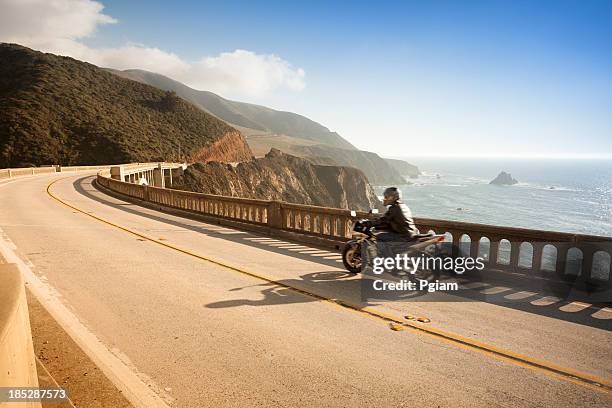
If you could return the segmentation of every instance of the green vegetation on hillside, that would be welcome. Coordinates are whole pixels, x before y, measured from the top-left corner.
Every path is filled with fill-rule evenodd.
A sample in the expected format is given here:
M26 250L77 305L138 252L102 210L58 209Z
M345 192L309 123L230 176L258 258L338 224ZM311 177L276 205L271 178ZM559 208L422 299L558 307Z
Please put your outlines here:
M14 44L0 44L0 168L47 164L74 165L166 160L177 159L180 148L182 159L205 147L234 129L221 120L199 109L171 92L166 92L151 86L119 77L96 66L69 58L42 53Z
M164 90L174 91L180 96L221 119L233 125L242 127L244 135L265 133L295 137L346 149L355 149L355 147L335 132L331 132L328 128L306 117L295 113L275 110L264 106L234 101L226 99L209 91L201 91L193 89L179 82L159 74L141 70L133 69L124 71L110 70L120 76L151 85Z

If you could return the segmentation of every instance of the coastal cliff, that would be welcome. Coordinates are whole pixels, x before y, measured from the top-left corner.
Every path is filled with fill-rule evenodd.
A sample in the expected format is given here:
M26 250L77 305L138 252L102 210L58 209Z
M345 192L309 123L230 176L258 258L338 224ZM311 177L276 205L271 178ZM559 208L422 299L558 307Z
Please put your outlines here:
M323 145L313 145L311 146L293 146L290 152L306 158L316 164L334 164L340 166L346 166L353 167L362 171L366 176L369 182L375 185L397 185L406 184L405 178L390 164L376 153L365 151L335 148Z
M405 177L413 178L417 178L421 174L418 167L403 160L395 159L391 159L385 158L384 160L388 163L401 175Z
M228 132L208 146L195 151L191 156L191 161L204 163L212 161L227 163L246 161L253 160L253 155L244 137L237 130Z
M187 167L183 174L174 180L173 188L203 193L256 199L279 200L293 203L359 210L367 210L371 208L380 208L380 202L364 174L359 170L348 167L316 165L305 159L287 154L273 148L265 157L234 165L215 162L196 163Z

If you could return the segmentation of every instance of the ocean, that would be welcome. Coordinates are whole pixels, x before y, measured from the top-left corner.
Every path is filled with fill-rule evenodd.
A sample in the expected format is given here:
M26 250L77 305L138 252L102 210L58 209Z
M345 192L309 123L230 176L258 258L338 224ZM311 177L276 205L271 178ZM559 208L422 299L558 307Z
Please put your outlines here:
M416 179L409 179L412 184L398 186L402 190L404 201L411 209L415 217L446 219L495 225L595 235L612 236L612 160L526 159L487 159L403 158L408 162L417 165L423 174ZM501 170L510 173L520 183L510 186L489 185ZM380 196L384 187L379 185L376 190Z

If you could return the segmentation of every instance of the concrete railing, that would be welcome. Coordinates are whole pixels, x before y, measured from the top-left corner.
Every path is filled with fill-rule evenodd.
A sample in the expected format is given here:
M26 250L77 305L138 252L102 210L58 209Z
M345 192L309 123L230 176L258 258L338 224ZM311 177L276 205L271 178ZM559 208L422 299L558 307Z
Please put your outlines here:
M583 280L598 284L605 282L610 283L610 273L612 253L612 237L589 235L506 227L435 219L416 219L419 229L426 231L431 230L446 234L448 242L452 242L453 254L473 257L481 256L490 264L502 269L509 269L515 272L552 278L561 278L565 280L574 280L578 277Z
M0 180L9 179L25 176L29 176L43 174L73 172L81 171L106 170L110 169L113 165L74 166L71 166L52 165L52 166L16 168L10 168L0 169ZM148 165L150 166L157 165L157 163L146 163L142 165ZM122 166L138 166L141 164L130 164Z
M38 167L20 168L16 168L0 169L0 180L9 179L17 177L34 175L41 174L54 173L57 171L55 165L50 167Z
M41 174L58 173L63 173L83 171L88 171L101 170L109 172L113 167L125 169L127 175L138 173L147 170L152 170L158 167L159 163L156 162L152 163L139 163L112 165L71 166L54 165L41 167L9 168L0 169L0 180L8 179L25 176L29 176ZM180 164L168 163L162 163L163 169L175 168L181 165Z
M0 387L38 387L38 380L27 303L23 278L19 270L15 264L0 264L0 271ZM24 407L40 407L40 402L30 402L17 404Z
M110 165L95 165L91 166L56 166L57 172L69 172L84 171L101 170L108 169L112 166Z
M511 270L522 274L569 280L579 279L596 284L610 284L610 267L612 255L612 237L607 237L505 227L436 219L414 218L421 232L431 231L445 235L454 256L481 256L491 268ZM332 246L339 248L351 235L353 220L349 210L294 204L276 201L250 199L204 194L135 184L109 178L107 172L99 172L97 179L98 184L114 192L146 202L160 208L174 209L219 220L231 221L229 225L255 226L264 228L271 233L289 233L303 241ZM362 212L356 215L360 218L367 218L369 214ZM178 164L166 164L164 168L172 168Z
M131 183L153 185L160 187L164 187L167 185L172 185L172 180L173 170L178 169L184 170L187 164L179 163L134 163L125 165L115 165L100 172L103 175L121 181Z

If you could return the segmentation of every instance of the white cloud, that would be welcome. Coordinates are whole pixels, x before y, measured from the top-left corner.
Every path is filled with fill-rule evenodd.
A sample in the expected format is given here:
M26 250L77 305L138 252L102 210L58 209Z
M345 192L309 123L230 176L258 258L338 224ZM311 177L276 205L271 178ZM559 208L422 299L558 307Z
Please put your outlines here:
M237 87L251 94L260 94L269 92L281 84L290 90L299 91L304 88L304 69L295 69L286 61L275 55L259 55L250 51L237 49L233 52L226 52L214 57L206 57L191 66L185 80L197 87L208 88L214 87L220 92L231 91L225 87Z
M215 56L206 56L193 63L185 61L175 54L153 47L130 43L114 48L92 48L81 41L95 33L97 27L104 24L115 24L117 20L102 13L104 6L98 2L90 0L0 0L0 41L16 43L39 50L68 56L100 66L121 69L139 68L163 74L185 83L190 86L236 97L243 96L261 96L278 89L287 89L293 91L303 90L305 73L302 69L293 67L290 63L275 55L264 55L240 49Z
M115 19L102 13L103 5L95 1L79 0L0 0L0 7L2 11L0 15L0 34L3 39L28 39L35 42L40 42L55 39L74 39L88 36L94 32L98 24L116 23Z

